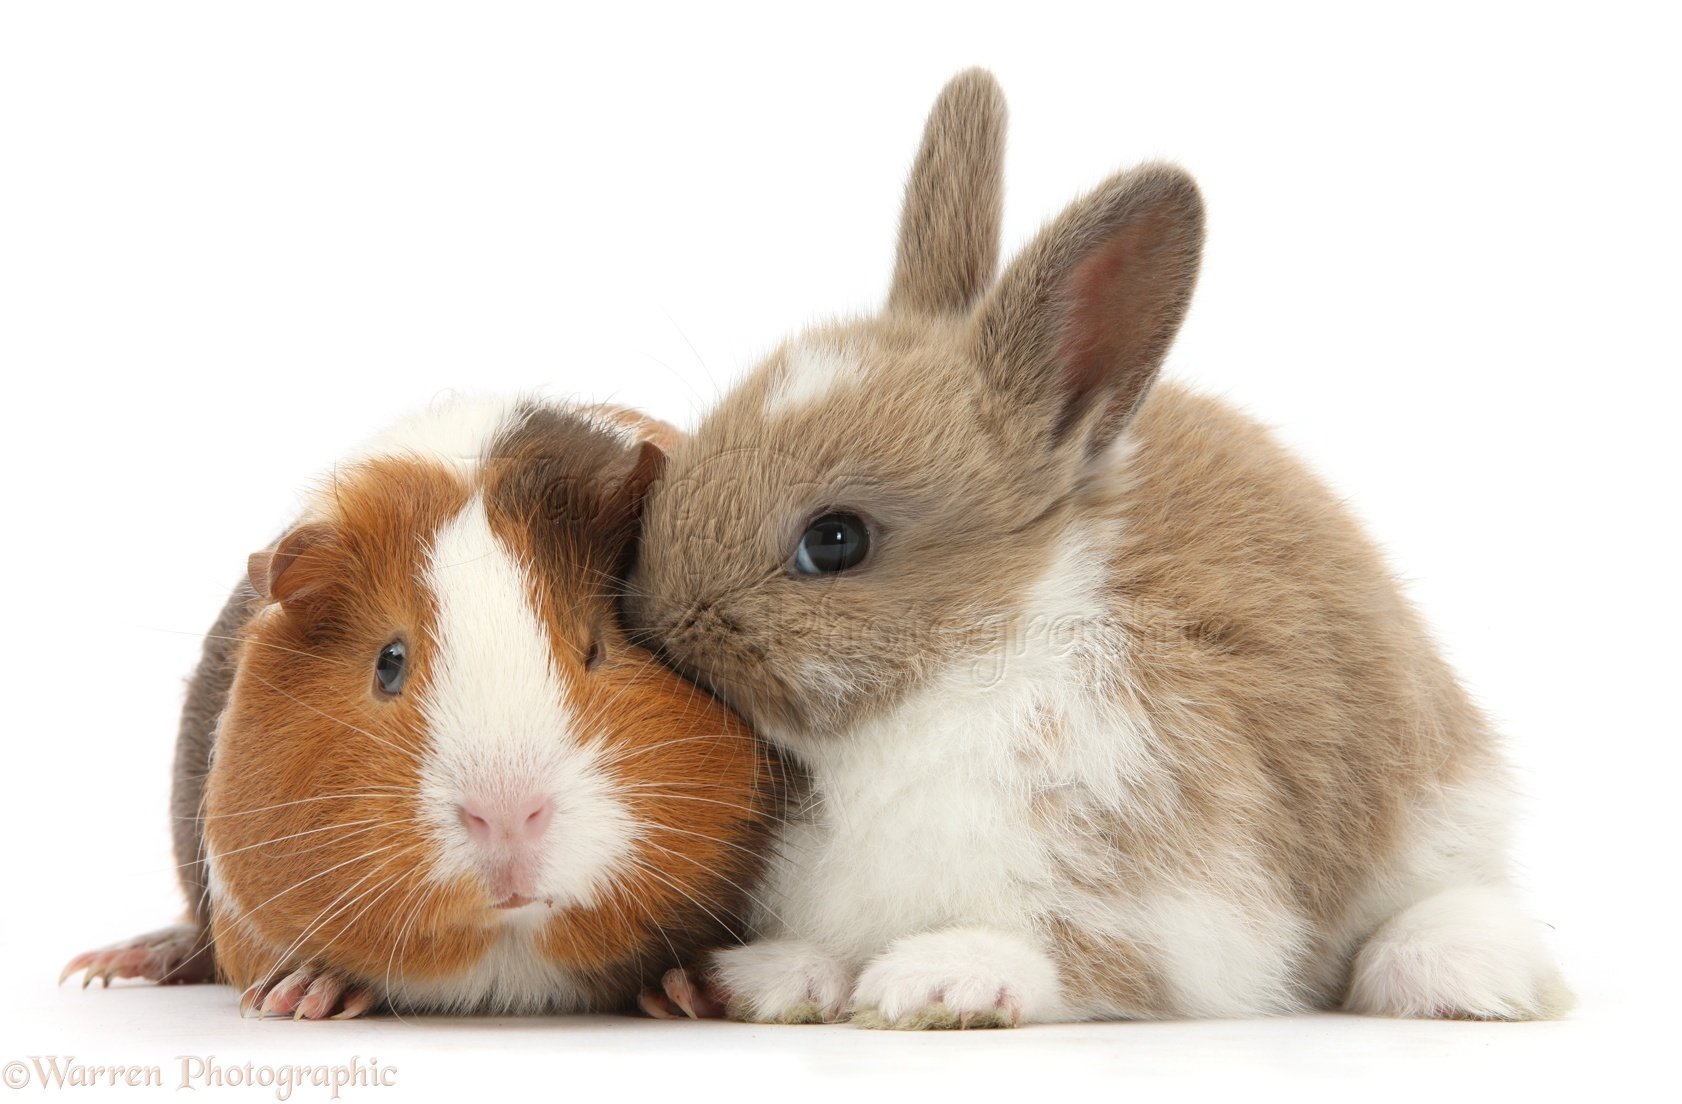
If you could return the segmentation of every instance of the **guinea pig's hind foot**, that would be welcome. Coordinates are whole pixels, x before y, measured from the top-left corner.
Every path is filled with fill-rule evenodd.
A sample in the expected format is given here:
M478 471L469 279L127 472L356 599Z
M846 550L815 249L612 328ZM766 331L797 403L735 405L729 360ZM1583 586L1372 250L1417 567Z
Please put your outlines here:
M59 976L60 985L78 971L83 974L82 987L87 988L96 978L107 988L112 979L140 978L163 984L205 983L214 979L215 966L209 933L195 923L182 922L103 948L78 955L69 962Z
M295 1020L352 1019L369 1011L377 1003L372 992L335 971L312 966L303 966L283 975L279 970L245 990L240 999L241 1017L255 1011L259 1019L271 1016L289 1017Z
M685 969L669 969L663 976L660 990L645 989L639 997L638 1003L643 1012L653 1018L666 1019L688 1018L693 1019L707 1019L724 1018L726 1014L726 1001L698 976Z

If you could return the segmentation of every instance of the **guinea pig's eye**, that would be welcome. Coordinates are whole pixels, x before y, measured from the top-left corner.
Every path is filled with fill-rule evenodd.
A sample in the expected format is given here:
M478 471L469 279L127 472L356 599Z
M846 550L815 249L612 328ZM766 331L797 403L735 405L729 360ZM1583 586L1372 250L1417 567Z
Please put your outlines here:
M585 652L584 663L586 670L592 670L597 667L605 656L605 651L599 638L592 638Z
M388 695L395 696L401 693L407 676L406 647L402 641L393 641L382 649L377 658L375 670L376 684L380 692Z
M864 520L851 512L833 511L818 517L811 522L801 537L795 553L794 568L800 574L810 576L843 572L856 566L866 558L870 547L870 531Z

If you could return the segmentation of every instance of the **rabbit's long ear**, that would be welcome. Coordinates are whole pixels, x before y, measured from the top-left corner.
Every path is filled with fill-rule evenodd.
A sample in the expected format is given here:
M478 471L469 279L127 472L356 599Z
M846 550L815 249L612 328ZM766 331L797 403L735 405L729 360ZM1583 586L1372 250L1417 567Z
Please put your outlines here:
M1149 389L1186 312L1198 272L1203 236L1203 206L1194 181L1180 169L1165 165L1148 165L1114 177L1066 210L1012 263L977 312L974 325L975 350L987 383L1028 416L1023 424L1055 444L1077 437L1090 454L1105 446L1122 430Z
M990 72L977 68L964 71L948 82L931 110L907 187L901 220L896 265L887 306L890 312L932 315L967 312L990 284L997 266L1001 220L1003 148L1006 110L1002 92Z

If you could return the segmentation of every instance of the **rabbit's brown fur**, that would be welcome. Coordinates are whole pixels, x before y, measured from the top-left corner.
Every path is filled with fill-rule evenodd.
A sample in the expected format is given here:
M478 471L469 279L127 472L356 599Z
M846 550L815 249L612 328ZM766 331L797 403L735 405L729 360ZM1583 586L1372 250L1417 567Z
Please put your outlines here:
M993 267L1002 102L982 73L960 75L935 105L910 185L894 286L882 316L816 328L787 343L707 417L652 494L628 606L631 623L809 766L815 801L787 830L765 894L760 943L719 954L712 975L738 1014L760 1019L817 1019L853 1008L867 1026L926 1027L1088 1017L1239 1014L1331 1005L1391 1014L1525 1017L1555 1013L1567 999L1534 929L1514 908L1505 875L1505 781L1491 732L1443 662L1376 551L1329 491L1257 426L1219 403L1153 381L1191 297L1203 235L1202 200L1183 171L1158 164L1119 174L1067 209L978 297L978 275ZM811 520L841 510L869 523L870 553L848 571L808 578L793 554Z

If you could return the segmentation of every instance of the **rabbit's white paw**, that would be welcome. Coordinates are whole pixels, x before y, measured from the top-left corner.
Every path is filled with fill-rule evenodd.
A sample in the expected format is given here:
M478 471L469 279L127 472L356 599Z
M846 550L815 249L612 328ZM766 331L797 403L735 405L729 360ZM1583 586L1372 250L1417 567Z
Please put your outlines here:
M900 938L865 968L853 994L853 1023L866 1028L912 1030L1017 1026L1025 1019L1055 1019L1060 1001L1057 967L1044 951L1020 937L983 929L948 929Z
M793 940L764 940L718 952L714 955L710 979L726 1001L729 1018L764 1023L814 1023L838 1021L844 1013L854 971L844 962L804 942Z
M1539 925L1521 914L1506 888L1472 887L1443 892L1413 905L1388 921L1364 944L1355 961L1346 1006L1350 1011L1401 1017L1519 1020L1554 1017L1568 1010L1573 1001L1540 934Z

